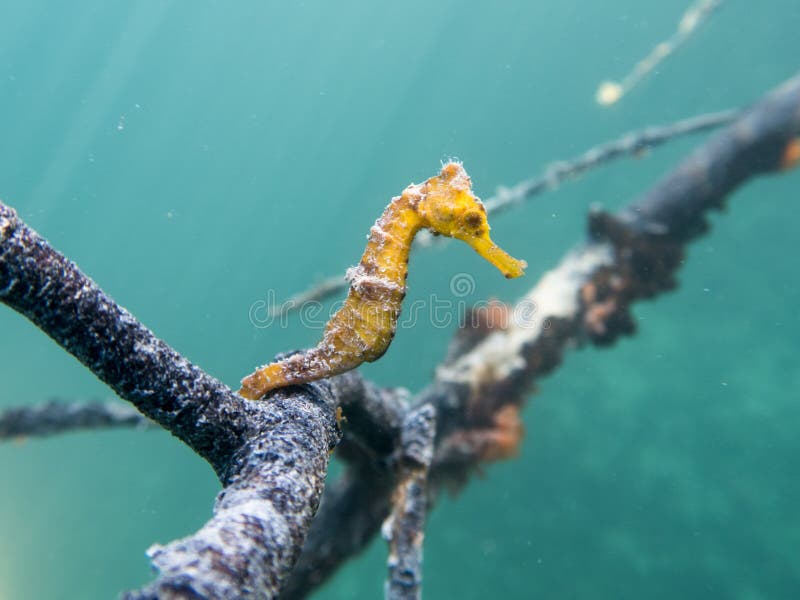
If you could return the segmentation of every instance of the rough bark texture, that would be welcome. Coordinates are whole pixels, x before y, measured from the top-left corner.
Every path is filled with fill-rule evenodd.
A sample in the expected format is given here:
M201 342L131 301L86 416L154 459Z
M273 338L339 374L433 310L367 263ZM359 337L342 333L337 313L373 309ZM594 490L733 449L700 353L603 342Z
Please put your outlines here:
M34 231L22 222L11 208L0 203L0 300L25 316L79 360L124 399L132 403L144 414L184 441L211 464L222 479L233 454L242 446L252 427L248 416L253 410L226 386L191 363L162 341L108 296L72 262L56 251Z
M126 595L126 599L165 598L222 598L227 599L275 597L294 563L317 505L323 486L329 452L337 436L331 427L309 429L307 423L324 422L335 411L333 394L320 394L321 402L303 402L299 394L284 393L271 401L281 415L266 425L262 434L252 439L234 459L234 474L217 498L212 519L194 535L163 546L153 546L147 553L161 573L158 581L144 590Z
M247 402L173 350L104 293L98 286L17 217L13 210L0 203L0 300L30 319L143 414L180 438L213 466L225 488L218 497L213 518L199 533L151 552L154 564L162 574L147 590L127 597L197 597L220 598L274 597L294 563L319 502L330 452L341 438L335 411L339 401L336 380L281 391L269 402Z
M398 484L394 492L392 512L383 525L383 534L389 545L388 575L385 587L385 599L390 600L418 600L421 596L424 529L428 505L427 478L433 456L435 431L435 411L431 405L426 404L410 412L404 421L401 442L401 454L399 465Z

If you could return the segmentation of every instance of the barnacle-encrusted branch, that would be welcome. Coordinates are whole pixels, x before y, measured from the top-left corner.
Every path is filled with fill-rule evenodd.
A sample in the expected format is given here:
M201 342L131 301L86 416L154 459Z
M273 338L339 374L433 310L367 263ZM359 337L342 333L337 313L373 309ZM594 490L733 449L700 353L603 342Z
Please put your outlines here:
M148 417L173 433L209 461L222 478L234 452L242 447L250 432L249 415L257 409L236 395L226 386L191 363L162 341L107 295L71 261L59 253L19 218L13 209L0 202L0 301L24 315L80 361L124 399L129 401Z
M178 354L100 290L98 286L17 217L13 210L0 202L0 300L25 315L145 415L181 439L212 464L223 485L212 519L198 534L150 552L162 575L145 592L129 594L131 598L209 597L214 598L274 597L293 565L319 501L330 452L340 438L335 412L340 396L337 379L277 394L270 403L249 403Z
M212 519L197 533L164 546L154 545L147 553L160 572L159 579L143 590L126 594L125 599L186 598L271 598L276 596L293 565L317 506L327 468L328 454L338 438L334 422L328 420L335 410L335 396L326 384L318 384L318 389L309 392L277 393L270 403L276 407L262 433L254 436L234 458L230 476L217 498ZM308 427L307 421L325 424L321 428Z
M566 348L588 342L605 345L635 330L630 310L632 303L675 288L675 273L682 263L685 244L707 230L707 212L720 207L729 194L750 178L792 167L800 160L800 75L770 93L691 154L655 186L615 216L596 211L590 216L588 241L567 254L558 266L545 274L510 314L528 316L477 332L467 332L468 344L458 335L446 362L438 369L435 381L412 401L413 405L431 404L437 411L436 449L429 479L434 490L461 486L481 462L513 455L523 432L517 415L534 381L556 369ZM371 475L377 483L387 481L385 470L360 471L361 479L348 472L334 495L324 501L296 569L286 586L284 598L301 598L330 575L340 563L361 550L376 533L389 510L391 487L382 483L373 487L387 495L383 498L361 491L370 487L362 478ZM316 525L329 522L334 514L341 515L336 531L347 532L351 524L358 532L357 540L328 535Z

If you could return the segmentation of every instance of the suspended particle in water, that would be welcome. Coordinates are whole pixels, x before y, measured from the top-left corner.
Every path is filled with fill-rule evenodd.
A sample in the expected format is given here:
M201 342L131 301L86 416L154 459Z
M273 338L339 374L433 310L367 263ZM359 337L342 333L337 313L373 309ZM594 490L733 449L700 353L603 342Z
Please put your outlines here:
M616 103L622 96L624 92L623 87L618 83L611 81L603 81L600 85L596 93L596 102L601 105L607 106Z

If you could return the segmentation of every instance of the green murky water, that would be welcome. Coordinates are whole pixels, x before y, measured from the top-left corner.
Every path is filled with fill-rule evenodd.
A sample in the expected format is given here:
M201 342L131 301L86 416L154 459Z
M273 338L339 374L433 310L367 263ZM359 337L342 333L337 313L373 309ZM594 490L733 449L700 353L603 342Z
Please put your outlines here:
M538 173L545 165L642 126L749 103L797 70L800 6L795 0L729 1L678 51L616 106L602 110L592 99L601 79L618 79L673 29L689 2L638 1L342 2L87 0L78 3L6 0L0 4L0 197L165 340L210 372L231 384L277 351L313 345L320 332L294 318L284 327L255 328L247 317L251 306L273 293L281 299L357 261L367 229L392 195L437 171L441 159L462 158L480 196ZM799 598L798 551L800 536L798 301L796 239L800 174L753 181L736 195L710 235L691 247L678 291L636 308L641 333L609 349L572 352L560 371L544 381L525 414L527 437L520 459L490 467L455 500L444 499L431 516L426 542L426 598ZM110 598L151 578L144 549L192 532L208 518L217 484L207 465L166 433L125 431L77 434L0 446L0 600ZM529 260L528 277L507 283L466 248L452 245L413 256L410 298L449 297L451 276L468 272L477 285L467 300L516 298L584 234L587 207L594 202L617 208L637 196L697 142L682 139L640 161L617 163L495 220L493 235L509 252ZM76 400L111 397L106 387L21 317L4 308L0 312L0 408L57 398ZM444 352L454 326L424 320L401 331L385 358L363 370L381 384L422 388ZM379 541L320 592L318 598L376 598L382 593L385 549Z

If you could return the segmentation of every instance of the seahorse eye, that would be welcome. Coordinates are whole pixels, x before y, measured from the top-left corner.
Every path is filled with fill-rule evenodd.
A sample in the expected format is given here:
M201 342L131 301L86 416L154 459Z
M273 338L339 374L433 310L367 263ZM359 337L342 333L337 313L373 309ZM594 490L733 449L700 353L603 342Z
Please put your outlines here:
M470 211L465 215L464 219L465 223L469 228L473 229L477 229L481 227L483 220L481 214L476 211Z

